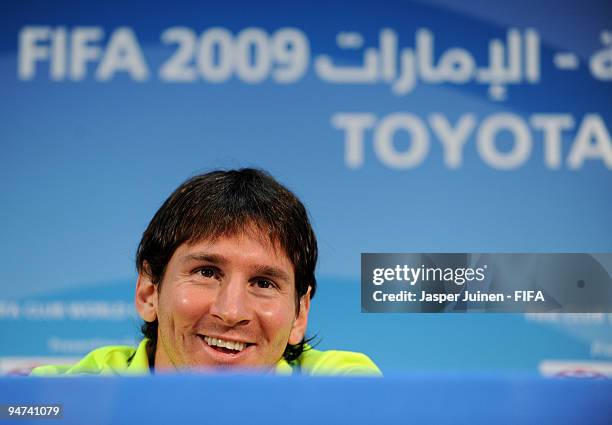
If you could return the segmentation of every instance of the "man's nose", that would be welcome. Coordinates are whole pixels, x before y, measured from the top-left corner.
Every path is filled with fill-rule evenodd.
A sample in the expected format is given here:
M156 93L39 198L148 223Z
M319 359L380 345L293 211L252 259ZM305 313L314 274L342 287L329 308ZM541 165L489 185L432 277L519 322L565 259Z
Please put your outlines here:
M247 290L248 282L236 277L237 278L228 279L222 282L210 310L210 313L228 326L238 326L248 324L251 318L251 308L249 304Z

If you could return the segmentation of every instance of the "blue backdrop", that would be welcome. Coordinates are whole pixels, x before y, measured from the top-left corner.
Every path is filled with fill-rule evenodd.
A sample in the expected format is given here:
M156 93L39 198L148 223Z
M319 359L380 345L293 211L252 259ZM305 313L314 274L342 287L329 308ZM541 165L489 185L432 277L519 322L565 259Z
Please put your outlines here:
M187 177L213 168L252 166L264 168L298 194L309 209L320 245L319 290L314 302L309 333L319 335L320 347L359 350L370 354L384 370L447 369L537 369L556 361L612 361L612 314L542 316L510 314L421 315L360 314L359 275L361 252L611 252L612 204L612 8L608 1L420 1L366 2L180 2L153 6L150 2L24 2L0 5L0 191L1 199L0 352L5 370L15 357L77 357L95 346L111 342L136 343L139 324L131 306L135 284L134 254L143 229L167 195Z

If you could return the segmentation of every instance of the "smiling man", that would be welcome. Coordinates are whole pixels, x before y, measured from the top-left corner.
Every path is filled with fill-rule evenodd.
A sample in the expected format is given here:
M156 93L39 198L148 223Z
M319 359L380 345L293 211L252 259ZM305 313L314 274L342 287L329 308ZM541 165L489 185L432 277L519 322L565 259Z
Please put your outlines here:
M144 321L142 328L144 338L137 348L118 346L103 347L95 350L74 366L45 366L34 369L33 375L111 373L123 374L211 369L246 368L285 374L381 374L373 362L364 354L341 351L318 351L309 346L305 337L311 300L316 290L315 268L317 259L317 243L304 206L295 195L264 172L252 169L216 171L194 177L178 187L157 212L144 233L137 252L138 277L135 302L138 313Z

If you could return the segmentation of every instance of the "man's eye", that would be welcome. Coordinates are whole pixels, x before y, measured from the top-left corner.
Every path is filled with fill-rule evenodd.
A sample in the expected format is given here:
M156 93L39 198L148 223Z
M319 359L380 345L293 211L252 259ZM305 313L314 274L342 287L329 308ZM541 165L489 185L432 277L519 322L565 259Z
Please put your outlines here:
M273 288L276 286L271 281L264 279L259 279L255 281L255 285L259 288L264 289Z
M212 268L203 268L199 270L199 272L202 276L207 278L211 278L215 277L216 273L216 270Z

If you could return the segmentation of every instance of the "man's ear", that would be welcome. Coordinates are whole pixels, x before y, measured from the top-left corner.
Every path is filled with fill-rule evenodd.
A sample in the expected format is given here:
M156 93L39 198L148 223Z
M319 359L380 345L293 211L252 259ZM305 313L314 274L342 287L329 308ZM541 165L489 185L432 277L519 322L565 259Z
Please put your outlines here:
M147 266L145 263L145 266L138 276L135 298L135 307L142 319L147 322L154 322L157 318L158 294L158 286L152 282L150 277L146 272Z
M289 338L288 343L294 345L299 344L303 339L306 331L308 320L308 316L310 305L310 298L311 286L309 286L307 292L300 299L300 308L292 327Z

